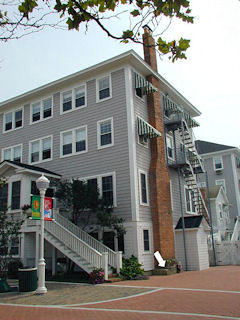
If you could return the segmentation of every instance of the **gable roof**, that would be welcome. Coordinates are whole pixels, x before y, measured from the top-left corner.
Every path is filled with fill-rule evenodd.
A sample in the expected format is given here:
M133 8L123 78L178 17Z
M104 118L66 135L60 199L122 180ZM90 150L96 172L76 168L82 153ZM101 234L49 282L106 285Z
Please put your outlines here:
M195 215L193 216L188 216L184 217L184 225L185 229L199 228L201 224L203 217L203 215ZM181 216L175 228L175 230L179 229L183 229L182 218Z
M31 172L33 173L40 174L38 175L44 174L53 178L55 178L60 179L61 177L62 176L52 171L39 167L15 161L5 160L4 161L0 163L0 170L6 166L12 167L16 169L23 169L23 171Z
M231 146L230 146L219 144L209 142L200 140L196 140L195 143L196 148L199 154L203 154L215 152L231 149L235 149L237 147Z
M139 72L140 72L142 76L146 77L152 74L157 78L160 82L161 91L165 94L169 94L177 104L181 105L188 114L192 117L198 116L202 113L179 92L163 77L159 73L154 71L134 50L130 50L126 52L99 63L87 68L44 85L15 97L2 102L0 102L0 109L5 110L5 108L12 107L16 105L22 104L29 103L30 100L34 99L36 94L42 95L49 94L49 92L56 91L56 92L61 91L63 87L67 85L70 86L77 81L79 82L82 79L86 77L90 79L100 73L105 73L112 69L118 69L123 66L130 65Z

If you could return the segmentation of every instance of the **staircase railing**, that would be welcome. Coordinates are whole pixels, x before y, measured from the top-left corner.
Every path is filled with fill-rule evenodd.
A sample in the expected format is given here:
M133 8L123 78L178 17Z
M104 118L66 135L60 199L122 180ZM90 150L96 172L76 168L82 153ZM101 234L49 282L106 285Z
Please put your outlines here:
M79 256L83 258L88 262L94 267L98 268L102 267L102 254L100 253L68 230L63 226L56 221L45 221L45 229L51 234L64 244L66 246L73 251Z
M113 267L118 269L119 263L118 258L119 260L119 254L103 244L91 236L80 228L64 217L60 214L55 212L54 217L57 222L72 233L73 234L100 253L107 252L108 254L108 264ZM121 263L120 261L120 265L121 267Z

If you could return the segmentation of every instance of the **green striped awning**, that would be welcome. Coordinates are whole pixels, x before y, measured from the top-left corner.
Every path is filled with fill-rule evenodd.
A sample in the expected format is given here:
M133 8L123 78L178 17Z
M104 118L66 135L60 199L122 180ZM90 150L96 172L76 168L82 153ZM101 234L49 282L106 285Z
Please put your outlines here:
M137 117L137 124L138 134L141 136L143 136L150 139L153 138L160 136L161 136L161 133L158 131L148 123L144 120L139 117Z
M184 119L187 123L189 127L198 127L199 125L199 123L195 120L178 105L174 102L167 96L163 95L163 101L165 110L170 111L170 113L180 113L183 115Z
M157 90L151 83L146 80L141 76L135 72L134 74L135 88L136 89L142 88L141 89L143 94L147 94L152 93L157 91Z

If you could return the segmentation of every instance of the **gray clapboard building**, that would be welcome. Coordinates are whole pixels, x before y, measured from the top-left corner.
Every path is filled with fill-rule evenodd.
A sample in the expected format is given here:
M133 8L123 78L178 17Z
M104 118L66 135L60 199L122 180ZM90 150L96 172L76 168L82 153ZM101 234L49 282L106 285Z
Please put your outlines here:
M56 259L64 255L88 272L94 267L100 267L103 252L107 252L109 266L119 267L121 249L125 257L134 254L147 272L155 268L154 252L159 250L165 259L175 257L182 262L185 269L192 270L203 269L209 266L207 245L208 223L208 212L197 183L197 176L205 172L194 144L193 128L199 125L195 119L201 113L157 72L155 50L150 46L145 46L145 61L134 52L130 51L6 101L0 103L0 152L1 158L0 175L8 178L8 184L0 194L0 206L8 202L9 209L21 215L21 207L31 202L31 195L36 192L35 180L43 173L51 180L78 178L97 184L101 196L110 201L117 216L124 218L126 233L121 241L117 239L111 230L106 230L106 234L100 236L100 231L92 237L89 233L93 230L90 225L88 232L81 230L81 226L76 226L62 216L55 210L55 221L45 223L45 257L47 261L47 268L55 273ZM39 227L36 221L26 220L22 229L19 244L18 255L26 265L36 265L39 253ZM145 28L144 41L153 41L149 29ZM50 187L47 195L52 196L53 191ZM97 240L103 237L105 245Z

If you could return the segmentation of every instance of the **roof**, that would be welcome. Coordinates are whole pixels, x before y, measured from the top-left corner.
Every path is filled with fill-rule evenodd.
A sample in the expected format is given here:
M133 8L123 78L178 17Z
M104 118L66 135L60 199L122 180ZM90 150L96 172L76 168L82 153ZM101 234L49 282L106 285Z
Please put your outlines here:
M196 140L195 142L196 148L199 154L203 154L210 153L227 150L230 149L235 149L236 147L219 144L209 142L200 140Z
M193 215L195 216L190 216L184 217L184 228L186 229L199 228L199 227L201 224L203 217L202 215ZM175 228L176 230L179 229L183 229L182 221L182 217L181 216Z
M50 94L54 90L59 91L63 90L64 86L68 85L70 86L74 83L81 80L86 77L90 79L97 76L96 74L109 72L114 69L114 70L118 69L123 66L128 66L130 65L139 72L140 72L142 76L146 77L152 74L160 81L160 85L161 91L165 94L169 94L175 102L183 107L192 117L198 116L202 113L194 106L165 79L158 73L153 70L134 50L130 50L126 52L114 57L82 70L52 82L44 85L25 93L13 98L7 100L0 103L0 108L2 109L15 106L21 104L29 103L29 100L36 98L36 95L41 95Z
M6 160L4 160L4 161L0 163L0 168L7 164L13 167L20 169L24 169L27 171L36 173L40 174L44 174L50 176L54 178L61 178L61 175L58 174L52 171L39 167L23 163L14 161Z
M217 197L222 186L220 185L215 185L217 186L213 186L209 188L209 198L217 198Z

